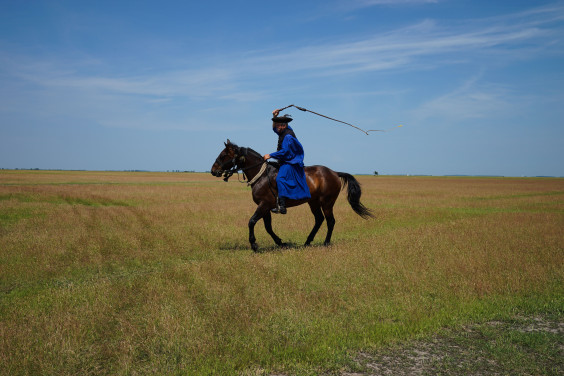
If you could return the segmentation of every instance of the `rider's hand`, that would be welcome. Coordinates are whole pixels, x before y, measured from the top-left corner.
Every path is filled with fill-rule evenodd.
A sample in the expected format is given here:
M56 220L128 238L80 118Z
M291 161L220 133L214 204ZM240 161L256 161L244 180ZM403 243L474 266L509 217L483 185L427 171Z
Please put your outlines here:
M274 117L277 117L278 116L280 111L279 109L276 109L272 112Z
M267 155L263 155L265 156L263 157L265 161L271 158L269 154L265 154Z

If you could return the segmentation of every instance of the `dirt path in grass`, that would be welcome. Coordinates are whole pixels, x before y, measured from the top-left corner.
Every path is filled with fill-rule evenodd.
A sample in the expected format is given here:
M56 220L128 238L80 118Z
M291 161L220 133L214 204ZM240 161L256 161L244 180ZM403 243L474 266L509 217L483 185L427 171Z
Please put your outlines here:
M359 353L354 360L357 366L354 371L340 373L341 376L390 375L545 375L564 375L564 320L560 317L517 317L510 321L493 321L482 324L469 325L458 331L447 330L427 340L416 341L396 346L373 353Z

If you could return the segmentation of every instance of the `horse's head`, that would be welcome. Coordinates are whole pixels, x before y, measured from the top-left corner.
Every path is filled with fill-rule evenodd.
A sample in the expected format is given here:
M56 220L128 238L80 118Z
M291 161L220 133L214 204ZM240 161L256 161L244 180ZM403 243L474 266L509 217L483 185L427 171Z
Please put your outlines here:
M225 181L233 174L233 170L237 169L238 165L241 161L242 153L241 148L234 144L228 139L226 143L224 143L225 147L216 159L211 169L211 174L215 176L220 177L225 173Z

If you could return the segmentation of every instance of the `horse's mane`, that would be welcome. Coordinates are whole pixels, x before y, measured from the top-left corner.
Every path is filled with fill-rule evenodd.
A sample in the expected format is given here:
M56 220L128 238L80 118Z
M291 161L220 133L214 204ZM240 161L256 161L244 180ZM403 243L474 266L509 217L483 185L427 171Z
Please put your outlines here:
M262 158L262 155L254 150L250 148L247 148L248 153L250 153L257 157Z
M246 149L247 153L249 153L256 157L261 158L262 158L262 155L257 152L251 148L247 147L239 147L238 145L231 142L231 144L235 149L240 151L242 149Z
M231 142L231 146L235 148L235 149L239 151L242 149L246 149L246 153L251 155L259 159L262 159L263 157L262 155L251 148L247 147L239 147L238 145ZM273 166L277 171L280 167L280 163L276 161L268 161L267 163L271 166Z

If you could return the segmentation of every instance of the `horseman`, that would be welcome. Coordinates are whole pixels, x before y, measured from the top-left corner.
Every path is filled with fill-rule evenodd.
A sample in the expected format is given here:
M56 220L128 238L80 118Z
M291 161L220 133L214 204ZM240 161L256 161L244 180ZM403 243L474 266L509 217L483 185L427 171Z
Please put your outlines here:
M309 189L306 180L303 161L304 157L304 149L289 124L293 119L287 115L278 117L280 110L274 110L272 119L273 123L273 130L278 136L278 144L277 151L263 156L265 161L271 158L277 159L280 163L280 168L276 179L278 190L278 207L272 210L274 213L287 214L286 199L298 200L307 199L311 197Z

